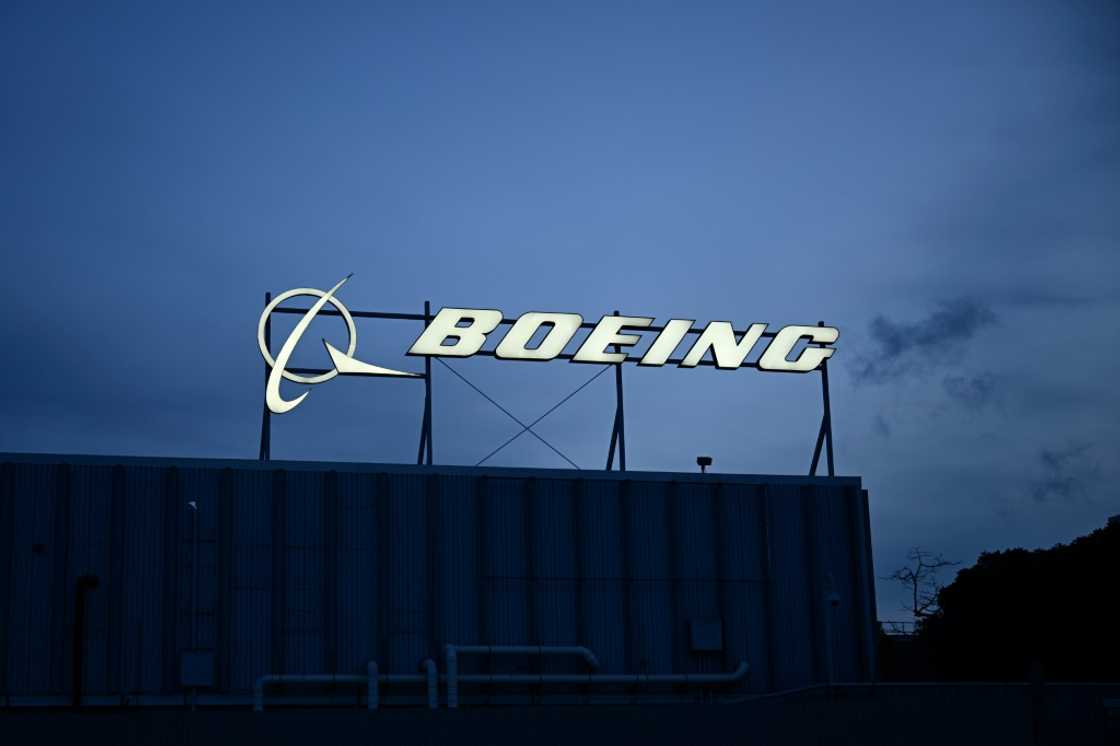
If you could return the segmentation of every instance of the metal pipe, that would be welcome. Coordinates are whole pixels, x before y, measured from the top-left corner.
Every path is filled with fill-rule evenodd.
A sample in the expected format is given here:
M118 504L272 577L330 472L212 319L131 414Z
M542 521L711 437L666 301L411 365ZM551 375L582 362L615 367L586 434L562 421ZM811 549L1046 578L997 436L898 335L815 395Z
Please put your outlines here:
M429 709L438 709L439 705L439 679L437 667L435 663L430 657L423 661L421 665L425 672L427 684L428 705Z
M434 661L429 658L424 660L420 665L425 674L379 674L379 667L375 660L367 664L365 676L354 674L270 674L259 676L254 685L254 711L263 711L265 687L274 684L352 684L365 685L367 689L367 710L377 710L380 703L380 683L393 684L412 684L427 683L429 707L438 708L438 670Z
M86 623L85 619L86 597L88 592L98 587L99 579L96 575L85 574L76 579L73 623L72 670L72 681L71 706L76 708L81 706L84 683L85 631Z
M477 645L447 645L459 654L496 655L577 656L582 658L591 669L598 669L600 664L598 659L594 652L585 646L569 645L501 645L497 646Z
M333 674L271 674L258 677L254 686L254 711L263 711L265 685L273 684L330 684L343 683L368 684L368 677L357 675Z
M457 676L460 683L524 684L626 684L631 685L656 684L717 684L734 683L745 677L749 670L749 664L743 659L734 671L721 673L683 674L493 674L464 674Z
M445 649L446 663L447 691L447 705L449 709L454 709L458 708L458 684L459 678L458 674L457 653L455 646L448 644Z
M379 683L378 666L376 662L371 660L367 665L367 710L377 710L379 703Z
M473 645L457 645L447 644L445 650L446 659L447 705L450 709L458 708L458 685L460 680L474 681L470 678L462 677L458 674L458 655L463 654L492 655L534 655L541 656L552 655L581 657L593 671L599 668L598 658L589 648L582 646L505 645L499 646ZM540 678L533 676L532 681L537 682Z

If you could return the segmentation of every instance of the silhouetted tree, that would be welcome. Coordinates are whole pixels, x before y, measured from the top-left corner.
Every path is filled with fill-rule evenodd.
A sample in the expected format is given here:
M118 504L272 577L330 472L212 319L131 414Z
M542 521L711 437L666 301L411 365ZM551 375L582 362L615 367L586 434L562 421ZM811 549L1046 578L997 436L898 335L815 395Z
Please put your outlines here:
M1120 634L1116 634L1120 604L1120 520L1113 520L1106 526L1063 546L1031 551L1019 549L981 554L974 566L960 571L955 580L937 593L938 611L925 615L916 640L924 649L936 678L952 680L1027 680L1033 669L1051 680L1120 681Z
M960 564L946 559L940 554L936 554L919 547L912 547L907 555L909 564L898 569L885 579L894 580L906 588L910 597L908 601L902 604L902 609L910 613L916 623L936 612L938 608L938 597L942 587L938 581L937 575L941 569Z

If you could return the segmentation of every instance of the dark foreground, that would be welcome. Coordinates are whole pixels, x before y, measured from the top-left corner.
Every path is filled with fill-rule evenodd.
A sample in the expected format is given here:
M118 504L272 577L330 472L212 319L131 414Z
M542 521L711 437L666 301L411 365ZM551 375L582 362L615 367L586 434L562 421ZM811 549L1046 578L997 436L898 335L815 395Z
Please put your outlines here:
M566 707L484 708L449 710L400 709L371 712L356 709L276 710L260 713L239 709L189 711L162 709L60 711L16 709L0 711L0 742L7 744L71 743L213 745L227 743L309 744L313 743L516 744L661 743L826 744L931 744L961 746L968 744L1120 744L1120 685L1069 684L1028 685L1020 684L895 684L841 686L725 704L683 704L660 707Z

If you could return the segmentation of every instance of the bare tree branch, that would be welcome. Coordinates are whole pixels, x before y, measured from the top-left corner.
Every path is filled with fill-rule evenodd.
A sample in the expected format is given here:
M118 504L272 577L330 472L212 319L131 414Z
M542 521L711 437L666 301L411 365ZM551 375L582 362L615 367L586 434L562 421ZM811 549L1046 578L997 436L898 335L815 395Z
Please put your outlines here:
M937 572L944 568L958 565L959 562L946 560L942 554L931 552L920 547L912 547L907 554L908 565L900 568L884 579L894 581L902 585L909 591L910 602L901 604L902 609L912 614L913 618L917 621L936 613L938 609L938 596L942 588L937 579Z

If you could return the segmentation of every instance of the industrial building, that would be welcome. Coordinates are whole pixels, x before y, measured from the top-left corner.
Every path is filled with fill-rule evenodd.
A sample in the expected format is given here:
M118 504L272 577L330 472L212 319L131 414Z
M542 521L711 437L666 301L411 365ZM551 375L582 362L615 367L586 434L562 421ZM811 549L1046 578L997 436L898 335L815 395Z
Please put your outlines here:
M0 454L0 703L8 707L185 705L210 706L457 707L727 700L829 682L866 682L874 680L876 614L866 491L856 477L769 476L291 462Z

